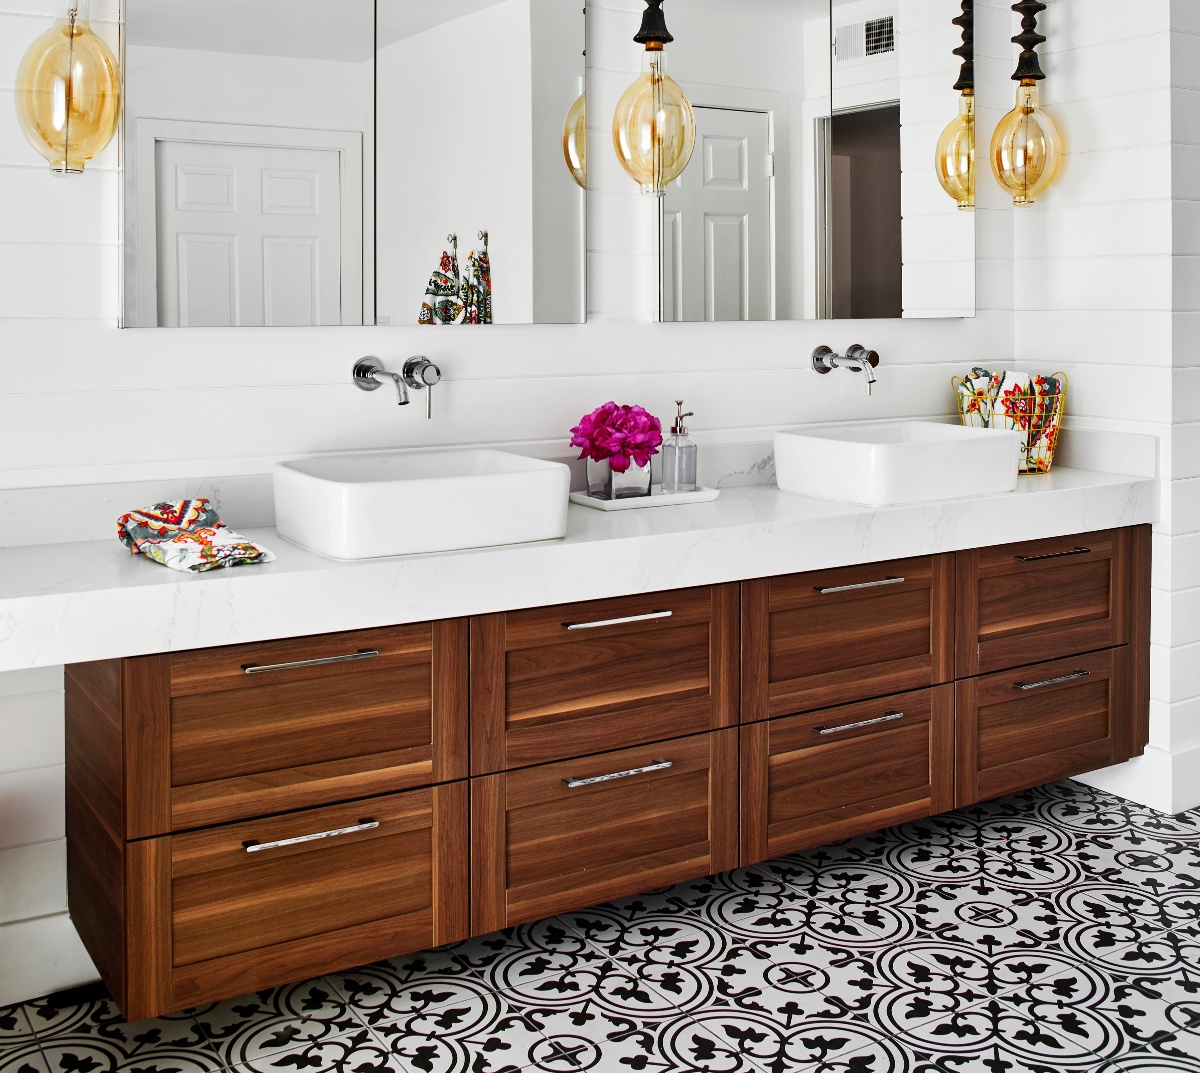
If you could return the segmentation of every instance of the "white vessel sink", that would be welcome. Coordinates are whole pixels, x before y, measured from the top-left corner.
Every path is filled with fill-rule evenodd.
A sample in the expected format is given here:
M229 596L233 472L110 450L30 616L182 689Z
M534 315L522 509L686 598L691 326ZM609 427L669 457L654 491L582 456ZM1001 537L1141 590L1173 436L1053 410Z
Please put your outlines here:
M565 534L571 473L568 466L494 450L391 452L284 462L274 469L276 524L281 537L331 558L352 559L447 551L560 538Z
M969 428L950 424L914 421L877 425L834 427L811 431L779 432L774 439L778 487L788 492L869 505L895 504L1014 491L1017 485L1021 434L1011 431Z

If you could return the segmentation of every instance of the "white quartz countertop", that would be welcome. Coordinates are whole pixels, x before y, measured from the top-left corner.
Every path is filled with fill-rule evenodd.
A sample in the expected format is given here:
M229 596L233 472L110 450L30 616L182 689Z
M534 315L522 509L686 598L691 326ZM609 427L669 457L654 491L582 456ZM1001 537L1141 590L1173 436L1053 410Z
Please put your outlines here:
M127 551L117 540L0 549L0 671L388 625L686 587L1079 533L1157 521L1159 491L1151 479L1060 468L1047 475L1022 477L1015 493L874 509L792 495L770 486L727 489L712 503L607 513L571 505L565 539L451 553L344 562L329 560L291 545L269 529L243 531L278 554L277 562L192 574L175 572Z

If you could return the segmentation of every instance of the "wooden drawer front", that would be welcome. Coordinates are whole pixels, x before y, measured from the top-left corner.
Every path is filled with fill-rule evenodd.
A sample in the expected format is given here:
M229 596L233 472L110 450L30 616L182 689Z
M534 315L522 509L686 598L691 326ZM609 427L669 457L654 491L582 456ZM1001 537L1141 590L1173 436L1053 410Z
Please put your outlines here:
M1128 640L1126 619L1130 576L1130 531L1117 530L958 553L958 616L957 673L961 678L1124 644Z
M957 683L957 806L967 805L1111 764L1133 722L1129 717L1129 649L1121 648L1023 668Z
M801 715L750 724L741 728L742 865L946 811L953 805L953 684Z
M130 661L127 713L150 724L133 745L154 758L141 766L139 795L162 797L163 808L128 836L143 837L467 777L467 621L460 620L185 653ZM378 655L341 662L314 664L310 661L373 652Z
M737 585L723 585L478 617L472 620L471 679L472 729L472 773L476 775L579 756L737 724Z
M134 957L157 964L159 1014L214 999L304 978L464 938L468 927L468 790L465 781L416 791L134 843L130 848L131 903L129 944L140 951ZM252 852L246 847L369 825L373 828Z
M732 729L472 780L473 933L480 934L690 878L730 869L737 864L737 729ZM649 767L657 769L581 786L570 787L567 780L586 780Z
M935 556L756 580L742 585L742 722L751 722L857 700L941 684L953 679L953 556Z

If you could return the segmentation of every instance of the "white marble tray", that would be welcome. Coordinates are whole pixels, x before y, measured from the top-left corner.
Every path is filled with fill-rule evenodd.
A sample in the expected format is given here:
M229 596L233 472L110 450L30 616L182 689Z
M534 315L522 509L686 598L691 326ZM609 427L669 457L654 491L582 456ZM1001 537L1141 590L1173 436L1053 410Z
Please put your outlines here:
M652 485L650 497L637 497L615 500L604 500L592 497L586 492L570 492L570 500L580 505L603 511L612 511L681 505L691 503L705 503L715 501L720 493L720 489L700 487L695 492L664 493L661 485Z

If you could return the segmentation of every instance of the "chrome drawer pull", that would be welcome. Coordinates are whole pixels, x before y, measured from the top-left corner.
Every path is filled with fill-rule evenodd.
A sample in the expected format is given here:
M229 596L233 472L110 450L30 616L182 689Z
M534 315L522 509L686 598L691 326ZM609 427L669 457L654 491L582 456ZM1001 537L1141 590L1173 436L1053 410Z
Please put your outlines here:
M832 594L867 589L903 584L906 579L902 577L894 577L876 581L826 588L816 588L815 591L820 594Z
M247 674L252 674L281 671L329 665L378 657L380 653L376 650L365 650L352 654L268 665L244 665L242 669Z
M649 621L664 619L672 617L673 611L658 611L646 614L582 623L563 624L568 631L584 630Z
M1079 547L1066 551L1030 556L1015 556L1016 561L1027 563L1049 560L1064 557L1068 557L1086 554L1090 554L1093 549L1086 547Z
M250 841L243 843L246 853L254 853L297 845L330 838L363 832L379 828L380 822L371 820L364 820L358 825L265 843Z
M657 759L650 765L590 778L584 779L566 778L562 780L568 789L580 788L634 776L668 769L673 767L673 762L667 760Z
M858 729L865 727L889 722L904 718L905 712L893 711L879 717L836 727L815 727L813 732L822 735L826 735Z
M1014 688L1024 691L1028 691L1086 678L1091 676L1092 672L1084 670L1080 670L1070 674L1034 683L1016 684Z

